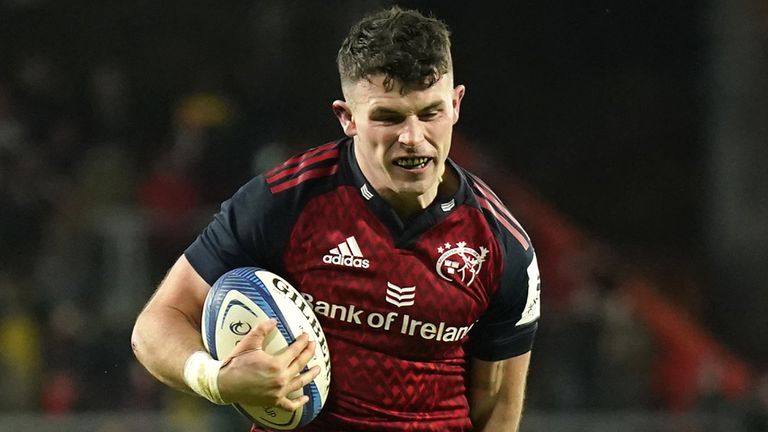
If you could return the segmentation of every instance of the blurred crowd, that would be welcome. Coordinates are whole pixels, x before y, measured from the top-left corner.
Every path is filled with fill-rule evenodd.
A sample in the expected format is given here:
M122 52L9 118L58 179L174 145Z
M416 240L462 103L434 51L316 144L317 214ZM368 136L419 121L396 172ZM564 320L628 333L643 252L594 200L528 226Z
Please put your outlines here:
M0 411L30 411L54 414L101 410L152 410L168 408L188 400L155 381L133 359L129 343L132 321L166 270L215 211L218 203L254 174L319 141L304 142L270 110L281 101L267 88L258 108L243 102L234 89L203 73L193 83L162 96L167 99L148 115L130 71L118 62L106 61L92 64L73 85L54 58L41 52L20 57L13 67L0 68L0 386L14 391L0 392ZM617 289L623 266L610 247L591 244L579 253L560 258L556 241L536 243L544 273L543 320L535 349L529 389L529 409L571 411L669 409L655 379L661 345L634 314L625 292ZM753 391L738 401L719 392L717 363L702 371L690 410L745 412L752 431L767 430L768 379L756 380ZM493 170L491 163L475 155L471 168L478 171ZM285 132L280 141L265 131L274 126ZM337 138L333 135L307 138L317 140Z
M215 186L206 187L206 173L223 167L200 164L210 142L223 143L224 137L213 138L217 130L234 123L234 108L218 95L194 91L179 100L170 134L154 136L148 143L135 131L126 74L116 65L103 65L92 70L84 107L82 100L72 99L58 81L55 65L42 55L26 59L15 75L0 81L0 328L0 384L15 391L1 394L0 405L5 409L59 411L157 407L159 388L134 364L128 342L131 321L174 255L178 255L202 222L196 216L211 212L212 195L221 196L218 189L248 176L250 155L233 155L220 172Z

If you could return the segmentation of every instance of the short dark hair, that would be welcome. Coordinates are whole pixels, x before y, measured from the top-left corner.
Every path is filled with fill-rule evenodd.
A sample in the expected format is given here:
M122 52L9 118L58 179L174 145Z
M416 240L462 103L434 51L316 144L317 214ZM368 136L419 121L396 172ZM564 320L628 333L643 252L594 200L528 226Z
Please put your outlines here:
M342 85L380 74L385 75L384 84L386 91L393 89L395 79L402 84L402 93L414 89L423 89L431 87L444 75L452 70L450 47L450 31L445 23L433 17L426 17L416 10L405 10L395 6L372 14L365 17L352 26L338 53L337 60Z

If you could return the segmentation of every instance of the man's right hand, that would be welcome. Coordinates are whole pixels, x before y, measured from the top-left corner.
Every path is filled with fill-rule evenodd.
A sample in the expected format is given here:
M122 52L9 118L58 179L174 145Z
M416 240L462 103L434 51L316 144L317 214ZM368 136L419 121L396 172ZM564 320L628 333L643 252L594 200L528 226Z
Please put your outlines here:
M294 343L275 355L271 355L263 351L266 337L276 329L276 321L268 320L257 325L246 335L223 362L219 372L218 385L221 398L228 403L263 406L275 406L290 411L295 411L310 399L304 395L294 399L289 398L290 393L300 389L311 382L320 372L320 368L316 366L301 374L301 372L315 353L315 342L311 342L306 334L300 335Z

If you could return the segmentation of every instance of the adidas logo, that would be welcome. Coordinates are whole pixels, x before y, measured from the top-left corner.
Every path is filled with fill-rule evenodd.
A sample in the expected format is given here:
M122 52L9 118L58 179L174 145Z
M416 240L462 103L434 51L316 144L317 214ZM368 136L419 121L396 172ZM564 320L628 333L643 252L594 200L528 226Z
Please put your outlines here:
M329 253L323 256L323 262L329 264L333 264L342 266L366 269L370 267L370 263L368 259L365 259L354 236L351 236L334 248L329 251Z

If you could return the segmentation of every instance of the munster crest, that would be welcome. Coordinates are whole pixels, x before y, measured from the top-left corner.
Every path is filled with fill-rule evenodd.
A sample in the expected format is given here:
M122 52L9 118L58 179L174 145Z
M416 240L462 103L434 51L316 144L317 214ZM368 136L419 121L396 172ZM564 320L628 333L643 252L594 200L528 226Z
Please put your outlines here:
M478 247L479 251L467 246L466 242L461 241L453 245L447 242L436 249L441 254L438 259L436 265L436 270L439 276L448 281L458 281L468 286L474 281L487 257L488 249L482 246Z

